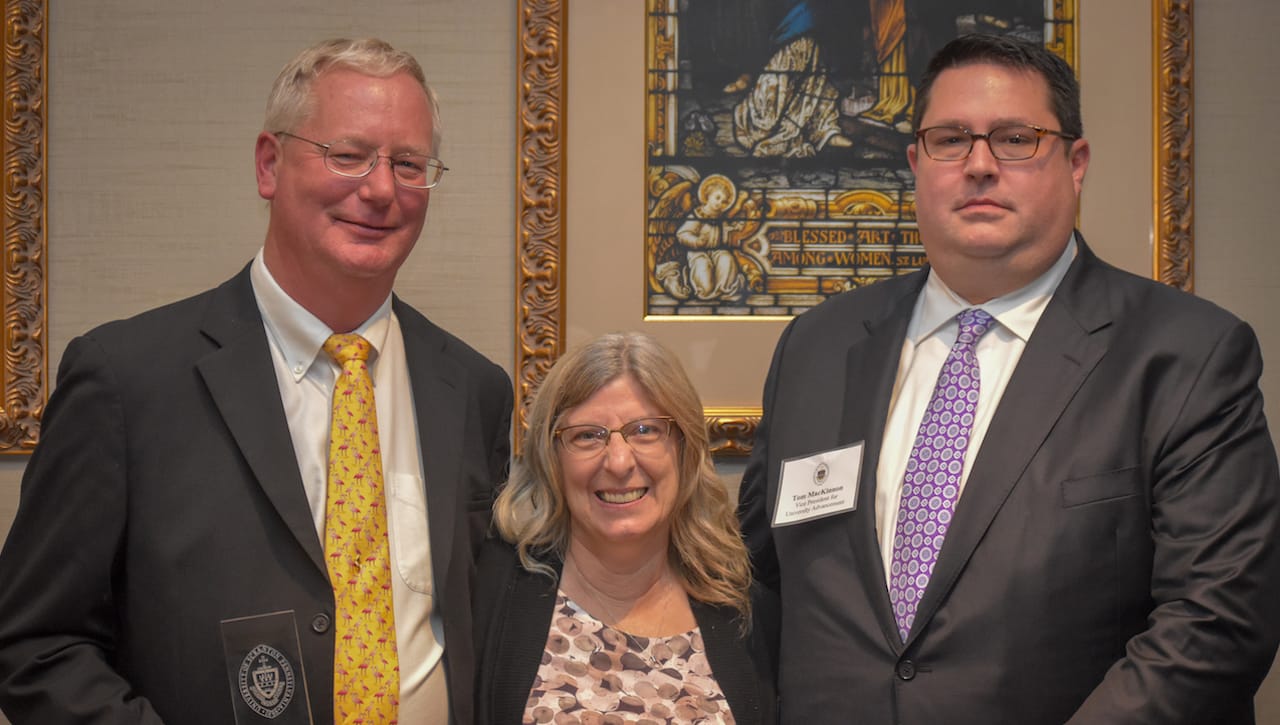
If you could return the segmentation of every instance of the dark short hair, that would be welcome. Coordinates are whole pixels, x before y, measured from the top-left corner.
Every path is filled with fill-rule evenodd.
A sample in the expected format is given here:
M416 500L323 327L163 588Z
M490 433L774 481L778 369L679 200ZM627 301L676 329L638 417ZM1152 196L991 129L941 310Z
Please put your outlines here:
M1052 109L1063 133L1078 137L1083 137L1083 131L1079 84L1071 67L1062 59L1041 45L1008 36L973 34L959 37L947 43L930 60L918 88L913 123L914 129L919 129L929 103L931 89L938 76L945 70L978 63L989 63L1013 69L1038 73L1048 84Z

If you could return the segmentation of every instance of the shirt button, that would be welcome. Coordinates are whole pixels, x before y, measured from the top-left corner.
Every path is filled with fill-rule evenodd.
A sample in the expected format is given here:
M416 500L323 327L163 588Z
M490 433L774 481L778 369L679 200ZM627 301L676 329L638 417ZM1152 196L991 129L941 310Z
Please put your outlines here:
M899 678L905 681L912 680L916 674L916 665L910 660L904 660L897 665L897 674Z
M313 618L311 622L311 627L314 632L318 634L325 634L330 628L331 620L328 614L324 613L318 613Z
M294 367L293 372L296 375L302 375L305 369L302 365L298 365Z

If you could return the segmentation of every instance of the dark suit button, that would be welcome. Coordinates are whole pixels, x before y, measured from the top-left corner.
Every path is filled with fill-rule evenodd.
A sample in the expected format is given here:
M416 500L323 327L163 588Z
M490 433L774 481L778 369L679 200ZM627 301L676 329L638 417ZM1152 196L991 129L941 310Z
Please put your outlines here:
M909 681L913 679L916 674L916 665L910 660L904 660L897 665L897 675L903 680Z
M325 613L318 613L313 618L311 622L311 627L314 632L318 634L324 634L330 629L331 623L331 619L329 615Z

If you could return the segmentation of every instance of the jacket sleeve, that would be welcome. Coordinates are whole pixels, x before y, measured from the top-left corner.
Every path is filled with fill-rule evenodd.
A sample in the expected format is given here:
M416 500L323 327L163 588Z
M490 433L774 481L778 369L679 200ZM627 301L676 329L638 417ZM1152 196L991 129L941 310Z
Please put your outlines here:
M1185 389L1176 419L1156 445L1151 487L1154 557L1151 581L1152 608L1146 630L1128 640L1125 657L1116 662L1069 722L1082 724L1253 722L1252 698L1270 667L1280 639L1276 614L1280 609L1280 476L1258 386L1262 361L1255 336L1243 322L1225 330Z
M779 590L779 568L769 513L769 464L768 443L771 408L784 349L793 327L793 322L783 332L777 345L764 387L762 417L755 434L752 451L743 475L739 490L738 515L743 536L750 558L753 575L758 584L774 592Z
M492 507L498 492L508 479L511 455L511 427L514 404L511 382L505 371L490 363L491 372L479 394L483 411L483 431L489 476L486 490L470 492L469 525L469 540L473 556L478 555L481 544L490 533Z
M115 669L117 616L113 591L121 576L122 542L127 525L128 495L124 414L116 383L100 346L88 337L79 337L66 348L58 374L58 383L44 415L40 442L24 473L17 515L0 556L0 707L15 725L91 723L161 723L148 701L134 694L129 682Z

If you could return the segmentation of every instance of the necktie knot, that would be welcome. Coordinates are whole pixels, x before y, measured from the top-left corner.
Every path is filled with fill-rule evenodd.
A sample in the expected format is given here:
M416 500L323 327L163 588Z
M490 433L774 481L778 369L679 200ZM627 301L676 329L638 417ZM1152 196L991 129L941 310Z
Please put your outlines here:
M369 357L372 347L370 343L358 334L352 333L332 334L323 345L323 350L342 366L353 360L367 361Z
M991 327L994 319L990 314L980 308L969 308L958 314L959 332L956 343L956 347L964 346L969 347L976 345L978 341Z

